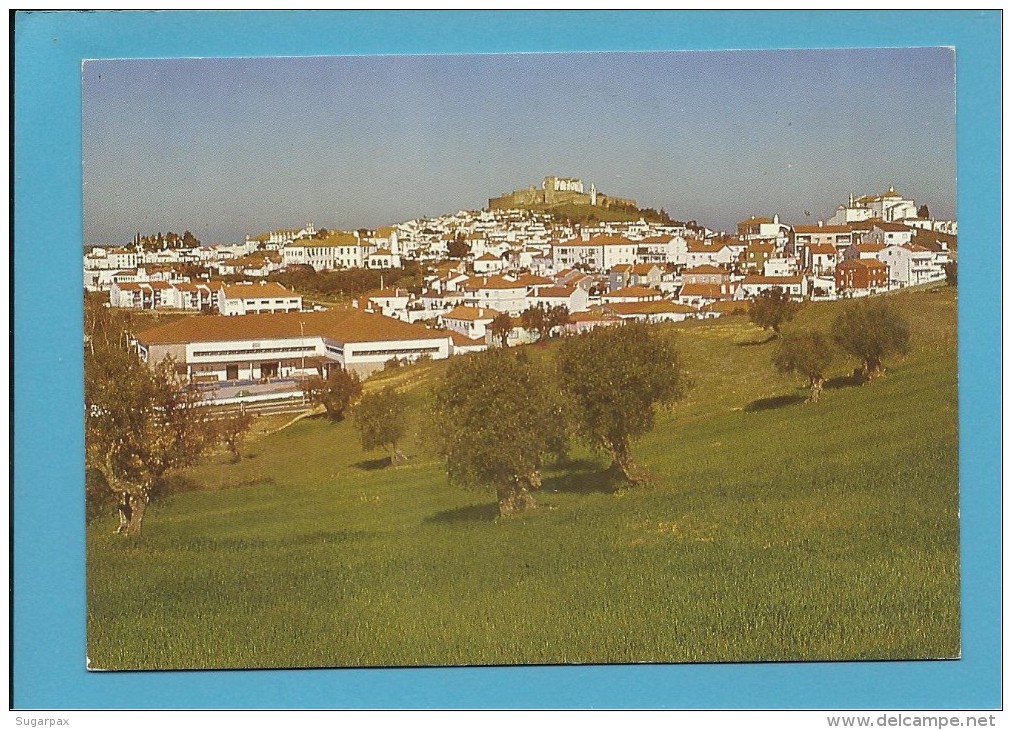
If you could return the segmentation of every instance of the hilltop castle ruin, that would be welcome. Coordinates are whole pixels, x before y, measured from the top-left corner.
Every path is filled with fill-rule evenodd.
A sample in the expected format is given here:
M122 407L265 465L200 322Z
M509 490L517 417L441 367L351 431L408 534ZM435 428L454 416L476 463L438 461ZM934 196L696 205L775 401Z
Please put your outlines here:
M595 185L591 183L589 192L584 192L584 185L582 179L551 176L544 177L542 188L538 189L533 185L526 189L517 190L489 199L488 206L490 210L515 208L538 207L550 208L568 204L604 207L636 208L636 200L608 196L597 191Z

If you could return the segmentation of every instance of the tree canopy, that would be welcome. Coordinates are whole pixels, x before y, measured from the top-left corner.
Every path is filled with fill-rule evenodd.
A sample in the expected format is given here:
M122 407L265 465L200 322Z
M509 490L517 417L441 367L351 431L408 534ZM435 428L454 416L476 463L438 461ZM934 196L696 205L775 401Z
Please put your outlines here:
M361 440L362 448L367 451L379 448L388 448L391 452L391 463L397 463L405 459L398 446L407 432L407 397L389 385L381 390L364 395L353 410L353 419Z
M784 373L797 373L807 378L810 391L809 402L818 402L825 380L825 373L835 358L833 344L828 338L817 332L809 332L790 335L782 340L773 355L772 361L777 370Z
M201 406L201 393L189 387L176 370L175 363L170 357L151 367L139 360L135 353L123 348L97 346L85 350L85 412L86 464L92 478L87 491L90 515L99 514L110 499L117 499L120 516L120 533L139 534L148 502L164 493L166 471L195 463L204 452L220 440L218 425L207 409Z
M508 346L508 339L513 327L513 321L509 314L505 312L500 312L489 325L489 329L493 337L499 340L500 346L504 348Z
M323 405L328 417L333 420L342 420L346 410L362 394L362 386L358 375L343 368L335 367L330 370L327 380L317 376L307 379L303 385L303 391L309 401L317 405Z
M797 303L792 300L789 292L779 287L772 287L762 291L752 299L749 308L749 319L764 330L771 329L778 338L781 333L781 326L793 319L799 307Z
M833 327L833 338L843 351L861 360L864 377L871 379L885 374L883 360L888 356L905 353L909 346L910 332L909 323L883 299L865 299L849 306L835 319Z
M536 503L531 492L541 485L540 471L546 458L560 450L565 441L566 419L558 393L546 376L535 367L525 353L512 349L493 349L450 360L443 376L435 387L432 417L437 452L445 458L449 481L463 486L495 489L500 516L535 508Z
M560 304L549 308L546 313L546 322L549 332L554 329L563 327L572 321L569 310L565 305Z
M520 314L520 322L524 329L538 333L539 340L546 339L549 327L545 309L539 306L531 306Z
M453 259L464 259L471 255L471 247L466 238L462 233L458 233L447 245L447 257Z
M643 481L632 473L631 440L653 428L657 408L672 404L685 396L690 385L677 352L671 342L645 324L634 323L621 326L600 328L563 340L557 354L558 381L562 391L572 399L578 429L590 444L607 452L612 460L612 469L618 469L631 482Z

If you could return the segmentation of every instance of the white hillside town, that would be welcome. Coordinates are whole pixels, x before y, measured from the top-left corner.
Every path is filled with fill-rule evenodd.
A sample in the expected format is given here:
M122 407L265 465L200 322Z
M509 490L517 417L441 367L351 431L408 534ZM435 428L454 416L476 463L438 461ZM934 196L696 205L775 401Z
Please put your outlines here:
M149 363L171 356L191 383L222 385L234 402L250 396L244 385L290 382L288 397L300 395L298 380L342 367L363 376L394 363L443 358L491 347L536 342L538 334L523 327L522 314L534 307L556 315L550 334L565 334L629 321L666 322L711 318L747 310L748 300L770 289L780 289L799 301L855 298L946 280L946 268L956 260L956 221L920 217L926 210L891 187L881 194L849 195L826 221L791 223L775 212L744 217L732 234L692 223L603 220L575 224L529 208L492 208L411 220L373 230L340 231L309 225L248 235L242 243L203 245L189 234L170 240L139 236L129 245L90 245L83 259L84 287L112 307L189 315L159 326L156 320L132 335L139 355ZM277 279L293 272L323 273L373 269L384 283L379 288L335 302L319 302ZM553 190L584 194L580 179L552 177ZM410 266L416 286L398 283Z

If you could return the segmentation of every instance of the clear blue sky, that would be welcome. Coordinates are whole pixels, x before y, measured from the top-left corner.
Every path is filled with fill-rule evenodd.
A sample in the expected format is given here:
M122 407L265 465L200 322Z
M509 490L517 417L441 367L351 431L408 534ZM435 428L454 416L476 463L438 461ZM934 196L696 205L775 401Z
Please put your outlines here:
M725 230L749 215L778 213L790 223L828 218L849 193L883 192L890 184L941 218L955 215L955 59L949 49L851 50L561 54L89 61L83 69L83 139L85 235L88 243L125 243L134 233L189 229L206 243L241 240L245 234L312 223L329 228L375 227L416 217L484 207L491 196L540 182L545 175L576 176L606 192Z

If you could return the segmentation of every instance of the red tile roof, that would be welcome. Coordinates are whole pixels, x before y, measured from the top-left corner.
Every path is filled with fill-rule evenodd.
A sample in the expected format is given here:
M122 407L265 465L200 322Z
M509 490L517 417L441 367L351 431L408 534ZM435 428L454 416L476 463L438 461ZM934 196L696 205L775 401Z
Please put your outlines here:
M317 312L296 312L231 316L208 316L190 317L154 327L141 332L136 336L142 344L182 344L194 342L223 342L244 340L285 339L307 336L323 336L338 342L398 341L420 339L442 339L443 337L420 325L407 323L381 315L352 309Z
M647 298L656 298L661 296L662 294L659 290L648 287L638 286L631 286L614 290L605 294L605 298L622 297L632 297L644 299Z
M826 243L812 244L809 248L810 253L814 255L835 255L837 251L836 247L832 244Z
M727 285L695 283L686 283L682 287L679 293L679 297L698 297L716 299L723 299L730 298L733 294L733 289ZM721 291L723 285L725 291Z
M474 291L483 289L496 290L505 290L512 289L525 290L527 286L516 281L511 281L501 276L478 277L476 276L463 283L463 289L469 291Z
M463 306L457 306L449 312L442 315L444 320L448 319L466 321L492 320L500 313L496 310L487 308L478 308Z
M249 284L221 285L227 299L242 299L290 297L295 296L295 293L289 290L277 282L267 282L259 284Z

